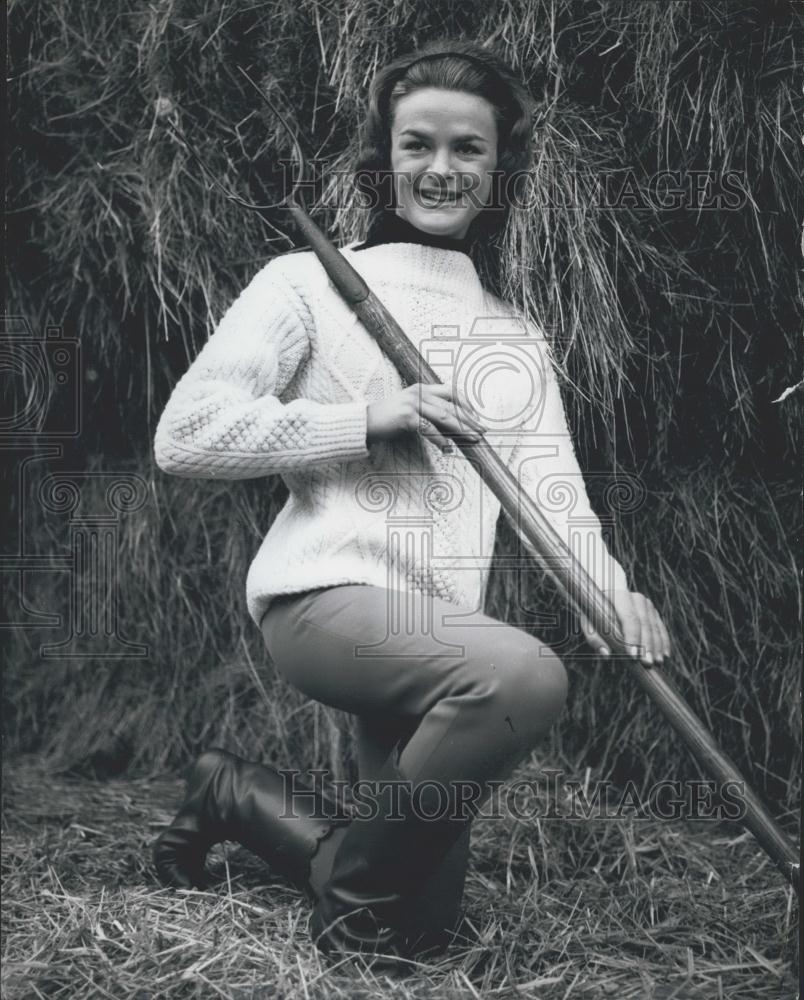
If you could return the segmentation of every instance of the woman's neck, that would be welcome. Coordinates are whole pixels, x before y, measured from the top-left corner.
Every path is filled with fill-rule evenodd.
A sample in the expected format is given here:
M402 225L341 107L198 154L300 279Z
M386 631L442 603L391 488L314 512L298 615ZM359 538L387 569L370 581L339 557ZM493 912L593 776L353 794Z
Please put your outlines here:
M415 243L468 254L472 239L468 236L460 238L438 235L425 232L417 228L391 210L385 210L371 228L366 240L354 248L356 252L376 245L388 243Z

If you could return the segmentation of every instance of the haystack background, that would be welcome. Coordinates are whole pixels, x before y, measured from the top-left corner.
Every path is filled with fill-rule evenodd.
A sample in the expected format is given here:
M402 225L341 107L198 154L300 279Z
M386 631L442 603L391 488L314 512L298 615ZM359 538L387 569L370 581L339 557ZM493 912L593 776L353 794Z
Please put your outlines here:
M309 154L333 170L348 163L371 74L386 58L439 35L462 35L496 43L526 78L538 103L536 179L545 198L520 229L523 289L566 366L565 400L594 506L618 519L614 546L635 587L653 599L672 635L676 653L665 669L793 835L799 794L799 590L793 546L799 520L801 391L776 401L798 378L799 329L794 280L800 210L794 111L796 56L787 4L671 4L513 0L503 3L199 2L113 3L10 3L9 308L39 331L52 322L81 342L82 433L59 460L37 463L38 476L65 469L137 474L148 486L145 506L121 519L119 551L120 633L150 650L145 659L42 661L39 646L65 637L69 574L57 565L26 574L11 602L63 616L62 628L16 630L11 639L6 671L6 752L40 752L54 766L80 774L144 776L180 765L213 742L269 761L333 767L337 774L354 773L347 719L305 703L278 680L244 602L245 570L286 495L279 477L231 483L173 480L154 467L151 448L154 426L171 390L233 297L272 255L289 250L293 232L279 211L272 230L212 190L163 125L173 114L222 178L243 176L235 137L265 141L255 177L269 194L281 190L276 163L290 154L284 133L260 114L240 64L295 116ZM577 775L586 768L620 782L697 776L699 769L623 670L590 658L579 641L561 649L572 675L571 702L543 753ZM565 621L558 601L535 567L521 582L495 571L486 611L556 639ZM740 191L737 207L663 209L647 191L651 176L662 170L711 172L715 193L730 170ZM56 557L69 553L69 522L36 502L33 488L19 511L30 551ZM321 204L313 215L343 242L360 234L363 219L352 205ZM618 474L639 477L647 495L635 509L604 503ZM616 192L629 170L639 188L610 208L595 201L600 182ZM81 504L103 513L105 479L85 487ZM502 523L497 549L510 552L517 543Z

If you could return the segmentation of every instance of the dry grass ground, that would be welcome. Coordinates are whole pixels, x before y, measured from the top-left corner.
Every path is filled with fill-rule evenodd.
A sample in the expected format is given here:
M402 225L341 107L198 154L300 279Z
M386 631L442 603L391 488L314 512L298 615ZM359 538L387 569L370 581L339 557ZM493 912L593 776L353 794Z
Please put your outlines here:
M323 964L307 938L307 903L250 855L231 844L214 849L210 865L222 880L207 892L175 892L160 888L150 867L148 845L171 815L183 789L179 778L94 781L49 773L38 758L22 757L6 762L3 851L4 899L3 998L111 997L120 1000L203 997L250 998L377 998L393 994L408 998L495 997L736 1000L775 1000L796 996L798 906L794 895L750 836L731 824L637 820L477 821L467 891L467 916L478 937L472 944L454 947L440 960L392 977L360 961Z

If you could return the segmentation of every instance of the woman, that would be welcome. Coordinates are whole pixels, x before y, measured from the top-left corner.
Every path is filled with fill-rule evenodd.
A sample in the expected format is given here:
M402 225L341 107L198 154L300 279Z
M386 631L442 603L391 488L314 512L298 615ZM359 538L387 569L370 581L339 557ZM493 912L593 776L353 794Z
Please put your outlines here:
M312 937L323 951L414 954L443 945L458 921L472 817L557 720L566 699L567 675L560 658L536 637L482 613L499 505L465 457L450 451L449 434L487 441L506 460L526 493L535 497L540 484L558 475L576 491L574 517L587 533L584 566L614 602L627 640L646 663L669 654L667 631L649 600L629 590L624 570L610 555L586 496L544 338L499 297L501 268L492 241L513 217L509 181L530 162L531 101L509 67L487 50L463 41L430 46L387 65L372 82L362 178L365 192L382 194L380 169L391 177L390 204L374 203L367 241L342 250L421 350L435 342L446 369L440 385L403 385L396 370L338 296L312 252L286 254L270 261L238 297L171 396L156 433L155 452L159 468L178 476L233 479L281 473L291 493L248 571L246 603L278 671L304 695L357 716L361 788L352 817L329 819L319 797L298 794L288 810L287 788L275 770L214 749L201 756L190 774L186 802L153 848L157 871L165 885L202 885L206 850L221 839L238 841L293 878L313 897ZM512 374L511 353L476 410L469 405L471 382L460 350L492 347L492 361L525 333L537 366ZM546 510L564 540L568 538L570 514ZM605 656L605 642L583 618L585 638Z

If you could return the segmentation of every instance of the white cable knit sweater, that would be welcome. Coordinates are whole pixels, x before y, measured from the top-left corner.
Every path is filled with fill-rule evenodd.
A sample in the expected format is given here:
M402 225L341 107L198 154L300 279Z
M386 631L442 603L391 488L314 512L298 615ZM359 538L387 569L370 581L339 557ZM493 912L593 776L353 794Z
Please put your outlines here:
M361 583L434 595L471 609L483 607L500 504L459 449L448 455L417 433L366 446L367 406L403 388L401 377L331 284L315 255L309 251L279 256L262 268L234 301L186 374L177 382L155 433L155 460L162 471L185 478L240 479L281 474L290 498L272 523L247 573L247 609L257 625L274 596L327 585ZM598 519L589 505L545 340L533 326L524 327L506 304L484 291L471 259L462 252L413 243L387 243L360 250L341 250L392 313L444 383L453 380L459 396L469 401L488 431L486 437L602 589L629 589L623 568L608 552Z

